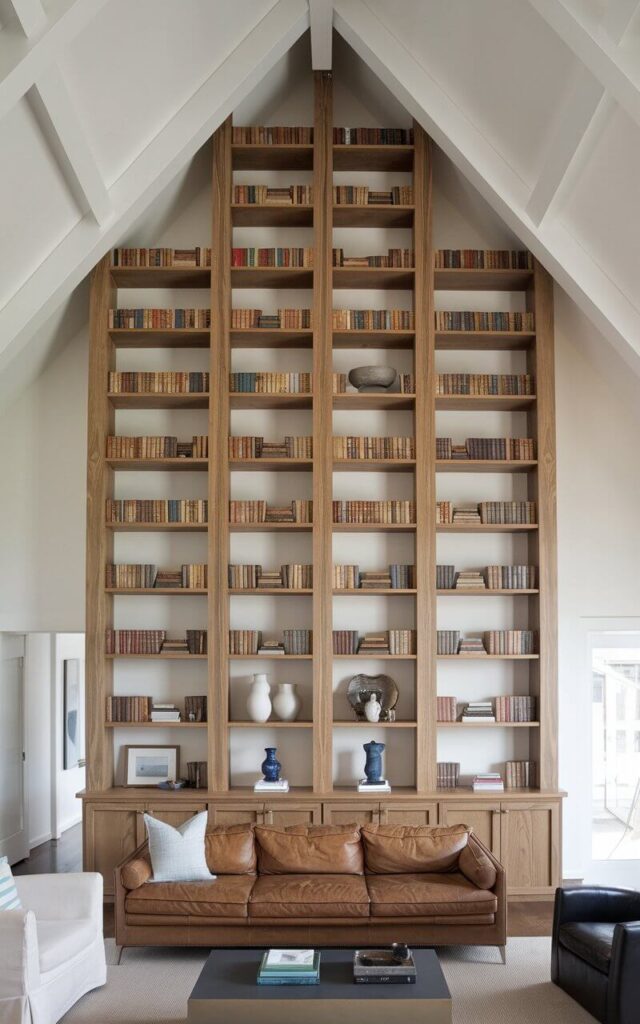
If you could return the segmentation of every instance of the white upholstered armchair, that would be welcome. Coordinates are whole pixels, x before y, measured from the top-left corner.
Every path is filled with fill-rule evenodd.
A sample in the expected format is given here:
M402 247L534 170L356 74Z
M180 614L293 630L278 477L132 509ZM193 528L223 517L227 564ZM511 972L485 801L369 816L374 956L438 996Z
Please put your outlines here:
M103 885L101 876L93 873L68 873L70 874L21 876L14 879L23 908L0 912L0 1024L55 1024L83 994L106 983L106 970L102 922Z

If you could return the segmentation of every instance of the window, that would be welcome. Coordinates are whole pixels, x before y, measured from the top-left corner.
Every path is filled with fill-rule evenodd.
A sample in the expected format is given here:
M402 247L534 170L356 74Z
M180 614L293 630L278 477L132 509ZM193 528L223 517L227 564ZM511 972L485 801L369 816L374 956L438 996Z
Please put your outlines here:
M627 749L627 735L625 730L617 730L616 735L616 753L621 754L625 754Z

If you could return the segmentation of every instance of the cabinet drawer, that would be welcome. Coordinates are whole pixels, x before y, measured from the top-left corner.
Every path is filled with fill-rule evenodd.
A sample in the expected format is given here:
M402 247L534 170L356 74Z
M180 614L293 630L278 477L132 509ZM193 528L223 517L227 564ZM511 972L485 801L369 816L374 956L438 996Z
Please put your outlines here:
M433 826L438 823L438 804L433 802L423 804L411 803L390 803L382 802L380 806L380 814L379 818L380 824L397 825Z
M264 809L264 824L287 826L301 824L311 825L322 823L322 809L320 804L281 804L267 803Z

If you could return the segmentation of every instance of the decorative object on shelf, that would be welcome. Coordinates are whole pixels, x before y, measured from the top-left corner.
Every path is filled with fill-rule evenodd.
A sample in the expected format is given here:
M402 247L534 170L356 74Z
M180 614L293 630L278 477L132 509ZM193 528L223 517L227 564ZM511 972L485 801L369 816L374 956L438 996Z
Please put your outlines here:
M247 699L247 711L252 721L259 723L266 722L269 718L271 713L272 707L270 696L270 686L267 675L263 673L255 673L252 678L253 679L249 695Z
M397 373L395 368L387 366L376 366L372 365L353 368L349 373L349 382L361 393L377 393L390 391L397 378Z
M63 769L68 770L85 764L84 713L84 659L64 659L64 724Z
M365 716L368 722L373 723L377 723L380 719L382 709L382 705L378 701L374 692L373 691L364 706Z
M385 744L372 740L362 745L366 755L365 765L364 768L365 778L360 780L357 788L359 792L390 792L391 788L388 782L382 775L382 756L385 749Z
M187 768L188 784L191 788L204 789L208 789L208 767L206 761L193 761L187 763Z
M397 686L393 679L385 674L376 675L358 674L349 681L347 689L347 699L355 712L358 721L366 721L365 705L373 695L381 707L378 721L395 721L395 709L398 701L399 691Z
M172 781L178 777L179 761L179 747L167 745L129 745L125 748L125 786L131 787L140 786L148 787L156 785L161 782Z
M175 781L169 780L157 784L157 788L164 790L171 790L169 791L179 790L187 787L189 783L187 779L176 779Z
M272 702L274 711L280 720L285 721L295 721L300 711L301 701L296 689L297 684L289 682L280 682L278 686Z
M207 722L207 696L185 696L185 720L192 722Z
M262 763L261 768L265 782L280 782L281 763L276 758L277 748L265 748L266 757Z

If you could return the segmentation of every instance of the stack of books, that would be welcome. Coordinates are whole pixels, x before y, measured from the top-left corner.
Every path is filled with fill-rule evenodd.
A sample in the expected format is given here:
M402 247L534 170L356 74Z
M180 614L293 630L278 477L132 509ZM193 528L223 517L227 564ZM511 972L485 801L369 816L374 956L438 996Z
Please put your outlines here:
M383 571L362 571L360 574L360 585L361 589L391 589L392 582L391 579L391 574L389 570Z
M484 575L478 571L459 571L456 578L455 589L459 589L482 590L486 589L486 585Z
M458 651L457 653L461 655L483 655L487 653L482 638L478 637L468 637L460 640Z
M320 967L320 952L309 949L304 950L296 949L271 949L264 953L257 976L257 984L262 985L319 985Z
M388 631L378 633L366 633L360 641L358 648L358 654L362 655L366 654L371 655L389 654L390 652Z
M491 701L471 701L464 706L461 722L465 723L482 722L496 722L493 705Z
M480 773L474 776L472 786L474 792L504 792L504 784L500 773L486 772L488 773Z
M353 968L354 982L360 984L415 984L417 975L415 963L413 957L410 952L406 960L394 960L391 950L358 950L354 953Z
M464 504L454 507L453 514L453 524L481 524L481 517L476 504Z
M286 652L285 647L283 642L276 640L263 640L260 644L257 651L258 654L275 654L284 656Z
M358 784L357 789L358 793L387 793L391 792L391 787L387 779L381 779L377 782L368 782L367 779L361 779Z
M179 709L174 705L170 703L154 703L152 707L151 718L151 722L164 722L168 723L175 722L180 722L181 718Z
M281 779L277 781L268 781L264 779L259 779L254 785L254 792L268 792L287 793L289 790L289 782L285 779Z

